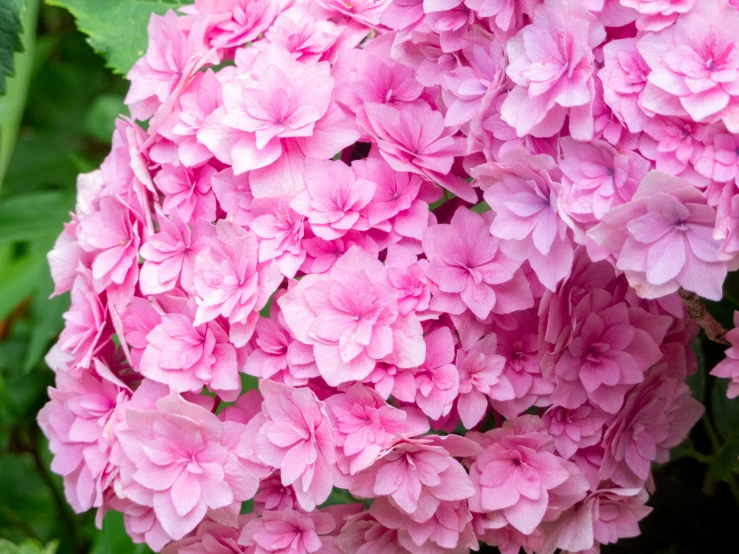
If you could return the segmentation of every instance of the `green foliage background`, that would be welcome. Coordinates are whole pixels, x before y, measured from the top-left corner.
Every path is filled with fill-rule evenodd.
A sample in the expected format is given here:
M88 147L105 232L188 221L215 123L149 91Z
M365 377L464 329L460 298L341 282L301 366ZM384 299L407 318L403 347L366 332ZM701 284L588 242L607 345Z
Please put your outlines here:
M126 535L120 515L108 514L101 532L94 527L94 513L74 514L65 501L61 479L49 471L50 453L34 418L47 399L46 388L53 384L53 376L42 359L63 325L62 315L69 306L68 295L49 300L52 284L45 257L74 205L75 175L96 168L108 151L116 115L124 112L125 81L118 74L125 72L145 47L146 23L152 10L160 13L183 2L179 0L50 0L47 6L36 0L27 0L22 11L23 0L0 0L0 93L5 86L4 75L15 74L7 80L7 93L0 100L0 554L113 554L144 553L149 549L133 545ZM689 382L695 396L707 406L707 415L692 432L689 441L673 452L673 460L655 470L656 492L650 501L655 510L642 524L642 536L602 550L611 553L707 554L739 551L735 526L739 520L739 402L730 402L725 398L726 385L706 374L722 358L722 348L701 337L694 345L702 369ZM725 301L709 304L709 309L728 328L733 310L739 308L739 279L733 274L727 283ZM87 37L77 29L74 18L58 5L70 9ZM24 25L22 54L20 50L21 15Z

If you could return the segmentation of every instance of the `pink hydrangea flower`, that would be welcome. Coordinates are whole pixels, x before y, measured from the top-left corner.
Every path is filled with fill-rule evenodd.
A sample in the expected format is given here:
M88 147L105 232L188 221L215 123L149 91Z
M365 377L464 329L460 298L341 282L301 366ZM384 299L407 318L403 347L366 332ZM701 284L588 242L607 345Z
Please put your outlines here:
M173 541L162 550L162 554L243 554L244 550L238 544L240 533L238 527L233 527L211 520L205 519L197 528L194 534L186 537L179 541Z
M601 439L604 425L609 420L609 415L596 407L588 404L583 404L572 411L559 406L553 406L544 414L543 419L549 433L552 437L557 454L568 460L579 450L599 444Z
M260 462L280 470L283 486L293 485L298 503L303 510L310 511L327 499L332 489L334 480L332 466L335 462L335 444L323 402L319 402L313 392L306 388L297 389L272 381L260 380L260 390L264 397L262 412L263 422L255 439L254 447Z
M735 135L724 133L719 133L714 136L708 147L699 155L694 168L701 174L716 181L723 183L734 181L736 183L739 177L739 157L737 153L739 150L739 141Z
M729 331L724 337L732 344L725 352L725 358L715 366L710 375L722 378L727 378L731 379L728 386L728 390L727 394L730 399L739 396L739 348L736 346L739 345L739 312L735 311L733 318L735 328Z
M485 319L491 312L506 313L531 306L533 299L526 292L526 285L520 286L523 277L517 270L520 264L504 254L499 248L499 240L490 235L487 222L479 215L465 208L460 208L455 213L450 223L430 226L424 233L423 247L429 262L427 276L439 289L433 293L431 309L459 315L468 309L480 319ZM511 289L517 289L515 294L510 293Z
M303 62L314 61L319 61L329 54L341 33L341 28L330 21L324 20L316 20L302 7L298 5L290 8L279 15L272 26L265 33L265 39L271 43L280 45L288 51L298 60Z
M229 336L232 343L239 348L251 338L261 309L265 306L269 298L283 280L278 267L273 261L262 264L258 262L258 243L254 233L221 219L216 226L215 236L208 245L196 258L194 281L197 294L196 299L198 305L194 325L198 326L221 316L228 318L230 325Z
M336 522L331 514L322 512L304 513L288 508L276 512L264 512L261 517L250 520L243 528L238 543L253 548L248 551L257 554L280 554L284 553L297 554L310 554L318 552L331 551L333 537L323 537L333 531L336 526Z
M388 284L386 268L375 257L364 252L355 246L342 256L327 275L308 275L278 301L284 315L287 326L299 341L312 346L319 371L328 384L334 386L342 382L363 379L373 370L377 361L386 360L401 367L416 367L422 364L425 352L420 323L412 314L401 315L397 306L397 292Z
M467 429L471 429L483 419L488 407L488 398L500 401L512 400L516 395L510 382L503 372L506 364L506 359L502 356L496 355L497 339L496 334L490 334L479 341L466 350L457 350L456 365L459 372L459 396L457 402L457 410L464 425Z
M391 286L398 291L398 306L401 314L407 314L414 312L419 319L429 319L434 317L433 313L428 311L430 306L431 292L426 273L428 269L428 260L418 258L409 248L398 245L392 245L387 248L387 254L385 265Z
M490 234L502 240L501 247L508 256L520 260L527 259L542 284L551 290L568 274L572 264L573 248L567 233L567 226L560 215L560 185L556 180L560 174L552 158L546 155L530 156L520 149L511 149L500 153L500 162L480 165L472 172L483 188L485 200L494 210L495 218L490 226Z
M215 220L216 206L216 199L211 186L211 180L217 172L216 168L210 165L206 165L193 169L168 164L163 166L154 178L154 182L157 188L166 195L163 205L163 212L169 216L175 208L186 223L190 223L193 219L202 218L210 222Z
M306 252L302 244L305 231L305 218L291 208L287 198L266 198L255 200L251 205L251 215L254 219L250 222L249 227L259 238L259 261L264 263L270 260L275 260L282 274L288 278L293 278L306 258Z
M284 10L288 2L284 0L196 0L193 7L183 6L183 12L196 14L199 19L213 19L213 28L209 30L207 37L210 45L222 49L228 49L242 46L258 38L273 22L279 13Z
M415 402L422 411L433 420L437 420L449 413L459 392L459 372L453 363L455 354L453 337L448 327L440 327L427 335L424 339L426 346L426 353L424 363L412 371L415 382Z
M727 272L727 265L717 259L719 244L712 236L716 215L698 190L686 181L657 172L650 172L643 181L631 202L612 209L598 226L589 231L589 235L596 243L610 251L616 260L616 267L624 271L631 285L641 297L658 298L684 287L710 299L720 300L722 293L722 284Z
M692 9L697 0L619 0L622 6L636 10L640 15L636 22L637 28L644 31L659 31L672 24L677 20L680 15L688 13Z
M646 62L639 53L637 47L637 41L634 37L609 41L603 48L604 66L597 74L603 85L603 93L605 101L613 111L625 124L629 131L635 133L641 131L644 122L650 114L646 113L640 103L640 94L645 88L650 70Z
M372 517L367 511L348 518L335 541L340 553L345 554L409 554L408 550L399 544L397 531L384 526Z
M719 0L708 0L696 3L693 9L679 16L675 24L657 32L647 33L639 39L637 46L651 70L646 87L641 98L642 105L650 111L664 115L682 115L687 113L696 122L710 119L723 119L730 131L739 131L739 123L733 110L726 109L731 99L739 94L736 76L739 69L738 40L732 30L739 21L739 13L726 3Z

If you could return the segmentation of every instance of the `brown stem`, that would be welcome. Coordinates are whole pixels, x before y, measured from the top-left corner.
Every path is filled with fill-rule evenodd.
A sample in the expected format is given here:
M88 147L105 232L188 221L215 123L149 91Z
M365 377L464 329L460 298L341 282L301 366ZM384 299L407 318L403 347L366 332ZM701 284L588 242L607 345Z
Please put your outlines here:
M732 346L724 337L728 331L712 316L696 294L681 288L678 293L682 299L690 317L703 329L708 339L719 344L727 346Z

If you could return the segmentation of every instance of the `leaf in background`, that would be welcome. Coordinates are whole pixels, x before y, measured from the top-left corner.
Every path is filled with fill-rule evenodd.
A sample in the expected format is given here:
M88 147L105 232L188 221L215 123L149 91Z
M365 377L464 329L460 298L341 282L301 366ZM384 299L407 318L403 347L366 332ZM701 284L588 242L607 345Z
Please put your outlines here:
M40 543L34 540L26 540L17 545L3 539L0 539L0 554L56 554L58 547L58 541L54 541L44 546Z
M23 0L4 0L0 5L0 94L7 93L0 100L0 185L2 183L17 137L25 105L29 81L33 64L33 55L36 32L36 22L40 0L28 0L23 9ZM12 46L18 38L21 23L25 30L22 40L25 51L14 57ZM15 15L20 15L17 28L13 29L11 21ZM14 77L6 82L6 78L14 69ZM15 68L12 67L15 58Z
M13 261L0 268L0 321L4 320L7 316L35 291L39 277L46 264L45 256L36 254L23 257Z
M48 238L54 239L62 230L64 222L69 220L69 212L74 206L73 192L48 191L16 196L0 200L0 243L7 242Z
M5 0L0 5L0 95L5 94L7 77L14 74L14 54L23 50L22 42L20 37L23 27L21 16L21 11L23 7L23 0Z
M112 135L115 129L115 124L117 117L121 114L127 114L128 112L124 102L124 97L120 95L110 94L98 96L88 112L86 118L86 128L89 134L104 143L110 143Z
M734 438L724 443L721 447L715 454L710 464L711 473L717 478L723 480L731 479L733 475L739 468L739 438Z
M89 36L88 40L92 47L106 59L108 67L117 73L126 74L140 56L144 54L147 44L147 26L152 13L162 14L171 9L175 10L181 6L192 2L185 0L47 0L48 4L66 8L75 16L78 28Z
M123 520L123 516L119 512L111 511L104 517L102 532L98 534L96 539L90 551L90 554L150 554L151 550L145 544L134 545L132 541L126 532Z
M712 419L718 431L726 441L733 437L739 440L739 401L728 399L726 395L728 386L728 379L715 379L712 387L711 396Z
M49 299L54 287L48 268L44 267L38 288L33 298L30 310L32 325L26 348L22 369L27 373L37 365L48 349L49 344L61 331L64 322L62 316L70 307L70 295L66 294Z

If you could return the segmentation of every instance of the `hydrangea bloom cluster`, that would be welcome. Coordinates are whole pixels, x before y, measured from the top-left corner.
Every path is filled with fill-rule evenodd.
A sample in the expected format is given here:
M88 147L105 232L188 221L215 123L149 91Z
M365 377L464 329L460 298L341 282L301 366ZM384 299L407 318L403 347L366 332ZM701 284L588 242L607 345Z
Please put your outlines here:
M57 378L39 418L74 510L121 511L130 537L164 553L256 554L463 554L491 544L504 553L598 552L601 545L638 534L651 489L651 465L665 460L703 413L684 381L698 367L689 345L698 332L677 294L680 288L719 300L725 275L739 265L739 9L725 0L197 0L180 11L150 18L148 50L129 73L128 117L118 119L111 152L97 171L79 176L77 209L48 256L58 295L72 291L66 327L46 359ZM734 346L714 374L733 379L729 395L739 395L739 334L726 337ZM357 503L327 505L334 489Z

